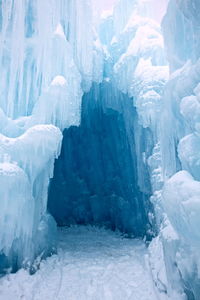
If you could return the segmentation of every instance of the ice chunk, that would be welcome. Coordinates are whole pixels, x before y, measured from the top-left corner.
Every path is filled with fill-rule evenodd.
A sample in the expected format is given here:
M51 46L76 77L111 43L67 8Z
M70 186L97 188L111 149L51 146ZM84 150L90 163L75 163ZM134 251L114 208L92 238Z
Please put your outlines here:
M189 97L185 97L181 100L180 109L180 110L182 114L185 118L188 123L188 125L191 129L192 131L196 131L200 133L200 102L199 102L197 97L195 96L187 96Z
M197 244L199 243L200 235L199 228L200 200L200 182L194 180L194 178L186 171L180 171L167 181L164 188L163 193L164 199L163 204L170 219L172 224L179 234L190 243Z
M79 125L80 121L81 100L81 96L82 92L81 93L80 86L75 95L75 90L71 91L72 87L68 81L62 76L56 76L53 80L49 88L45 91L42 94L38 101L34 107L32 115L29 119L26 124L26 129L36 124L53 124L62 130L70 126L75 125Z
M187 136L180 140L178 147L178 151L179 157L181 161L183 169L184 169L190 172L195 178L195 179L200 180L200 136L197 134L191 134Z
M34 219L35 203L31 193L31 186L27 175L22 169L15 164L7 162L0 163L0 187L1 185L0 194L1 201L0 220L0 225L1 229L0 234L0 252L7 256L8 261L10 264L16 255L16 263L18 266L22 264L24 260L29 259L33 256L33 246L32 242Z
M27 173L31 181L34 182L35 178L39 174L50 159L58 157L60 150L61 145L62 135L59 129L52 125L37 125L27 130L23 135L16 138L8 138L0 134L0 148L7 154L11 157L12 161L16 161L23 170Z
M120 0L115 3L113 12L114 20L114 27L116 35L117 36L123 31L129 19L132 14L134 9L135 9L137 4L137 0Z
M129 55L147 58L152 57L153 60L157 60L156 64L159 65L163 64L164 59L163 54L163 40L161 34L156 30L147 24L148 25L140 26L137 31L134 38L131 42L125 55ZM159 61L160 58L160 63Z
M62 138L60 130L56 127L52 125L37 125L29 129L23 134L15 138L9 138L1 134L0 137L0 162L1 160L0 175L1 187L0 191L2 203L0 217L2 230L0 236L1 253L6 256L7 264L14 269L32 262L35 256L41 254L38 250L42 248L42 244L46 244L45 248L50 250L54 239L50 244L49 240L51 235L52 238L53 230L51 234L45 229L46 233L41 233L44 238L41 245L37 229L41 221L41 218L45 218L47 203L47 193L49 181L53 174L54 159L59 156ZM17 257L17 262L13 261L15 256ZM38 237L38 243L34 243ZM9 159L12 163L8 164Z

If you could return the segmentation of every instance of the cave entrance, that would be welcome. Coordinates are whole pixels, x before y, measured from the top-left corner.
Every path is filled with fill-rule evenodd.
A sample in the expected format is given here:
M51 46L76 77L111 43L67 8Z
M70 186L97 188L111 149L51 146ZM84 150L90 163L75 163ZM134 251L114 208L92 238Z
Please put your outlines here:
M142 153L142 143L140 138L140 146L136 145L135 131L142 136L142 129L138 127L137 116L131 99L114 88L110 83L105 82L99 85L94 84L89 92L84 94L82 104L81 123L79 127L72 126L64 131L64 135L61 154L59 158L55 163L54 176L50 183L49 193L48 208L59 226L69 226L73 224L89 224L101 226L105 226L114 230L116 229L134 236L145 236L152 226L149 222L148 215L152 208L149 200L150 190L150 184L147 170L142 170L146 188L146 192L141 192L138 186L138 179L137 152L139 147Z

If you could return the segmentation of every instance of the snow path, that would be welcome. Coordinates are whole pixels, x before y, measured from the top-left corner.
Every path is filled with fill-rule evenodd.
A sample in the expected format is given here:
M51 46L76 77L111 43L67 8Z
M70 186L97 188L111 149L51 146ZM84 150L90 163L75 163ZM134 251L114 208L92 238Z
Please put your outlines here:
M40 270L35 274L31 276L24 270L20 270L15 274L10 274L0 279L0 300L129 300L155 300L159 299L156 295L150 273L148 269L148 254L144 244L142 241L124 238L118 234L110 231L87 226L87 227L78 226L76 227L59 229L59 239L58 254L51 257L41 262Z

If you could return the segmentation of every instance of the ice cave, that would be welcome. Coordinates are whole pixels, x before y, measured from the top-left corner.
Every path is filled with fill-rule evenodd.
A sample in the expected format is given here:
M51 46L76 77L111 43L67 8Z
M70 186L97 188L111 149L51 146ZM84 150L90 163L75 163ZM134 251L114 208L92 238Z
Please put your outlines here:
M0 0L0 300L200 300L200 87L200 0Z

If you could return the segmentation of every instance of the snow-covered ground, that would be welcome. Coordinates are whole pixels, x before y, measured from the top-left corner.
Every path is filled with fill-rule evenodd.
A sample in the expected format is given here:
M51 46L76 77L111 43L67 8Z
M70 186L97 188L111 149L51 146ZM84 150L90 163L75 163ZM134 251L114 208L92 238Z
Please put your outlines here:
M156 292L148 266L148 253L144 243L139 240L124 238L119 234L107 230L86 226L77 226L70 228L63 228L59 230L58 254L51 257L41 262L40 269L32 276L28 274L25 270L21 270L14 274L8 275L0 279L0 300L102 300L155 300L160 299Z

